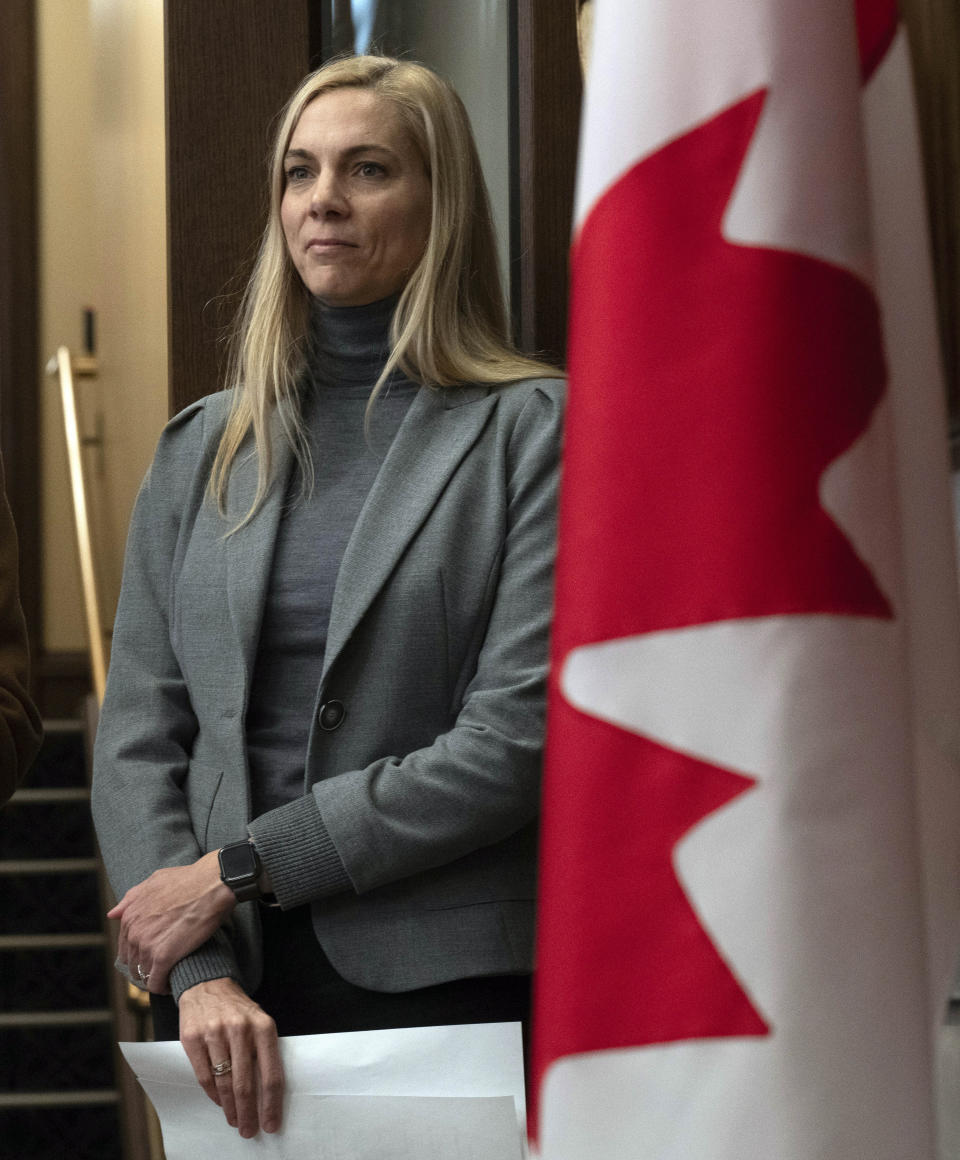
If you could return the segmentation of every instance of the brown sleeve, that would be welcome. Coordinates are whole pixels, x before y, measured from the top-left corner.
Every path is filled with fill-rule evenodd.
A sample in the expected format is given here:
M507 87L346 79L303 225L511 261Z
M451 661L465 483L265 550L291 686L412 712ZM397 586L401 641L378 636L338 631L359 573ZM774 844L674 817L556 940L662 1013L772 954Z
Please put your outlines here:
M41 735L40 718L28 692L29 668L26 628L18 592L18 552L15 528L3 485L3 468L0 460L0 805L8 799L24 775L39 747Z

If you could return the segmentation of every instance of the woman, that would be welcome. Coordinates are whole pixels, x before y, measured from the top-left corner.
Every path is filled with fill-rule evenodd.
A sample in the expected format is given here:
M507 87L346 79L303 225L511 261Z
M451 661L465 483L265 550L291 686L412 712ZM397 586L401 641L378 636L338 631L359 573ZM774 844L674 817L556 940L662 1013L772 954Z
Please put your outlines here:
M117 962L151 991L158 1034L181 1037L202 1086L244 1136L279 1126L282 1080L276 1035L524 1017L532 944L535 854L562 384L509 347L488 203L465 111L450 87L421 65L359 56L334 62L307 78L291 98L276 135L269 220L241 315L229 391L191 405L167 426L134 511L95 759L94 814L121 921Z

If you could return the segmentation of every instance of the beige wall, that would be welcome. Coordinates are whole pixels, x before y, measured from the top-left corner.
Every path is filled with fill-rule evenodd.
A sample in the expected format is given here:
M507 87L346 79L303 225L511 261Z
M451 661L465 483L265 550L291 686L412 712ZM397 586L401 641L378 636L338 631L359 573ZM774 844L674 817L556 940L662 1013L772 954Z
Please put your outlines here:
M84 456L106 626L112 623L122 567L123 544L132 503L167 413L165 198L163 58L163 0L38 0L41 325L41 356L48 357L61 342L81 351L83 307L92 306L97 312L98 379L78 381L82 434L92 434L102 424L104 447L85 449ZM57 381L46 378L41 387L45 647L53 650L83 648L85 635Z

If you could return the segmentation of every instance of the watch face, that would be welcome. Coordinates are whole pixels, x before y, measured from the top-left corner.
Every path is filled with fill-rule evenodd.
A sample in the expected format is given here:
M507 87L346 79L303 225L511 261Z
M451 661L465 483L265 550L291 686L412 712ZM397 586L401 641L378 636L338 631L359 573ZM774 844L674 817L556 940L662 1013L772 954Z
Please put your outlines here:
M223 847L219 853L222 875L225 881L246 880L255 879L258 870L256 856L252 846L248 842Z

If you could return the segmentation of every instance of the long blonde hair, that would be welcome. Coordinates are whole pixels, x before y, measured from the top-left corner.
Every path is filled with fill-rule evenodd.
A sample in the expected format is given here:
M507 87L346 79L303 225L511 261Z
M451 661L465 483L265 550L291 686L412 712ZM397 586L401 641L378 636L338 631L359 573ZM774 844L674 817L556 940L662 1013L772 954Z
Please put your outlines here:
M306 367L310 296L289 257L280 218L285 183L284 160L293 131L305 107L324 92L349 86L372 91L395 105L421 154L432 185L432 217L426 248L401 294L391 324L391 352L370 396L372 400L396 368L421 385L439 388L473 382L493 384L556 374L555 369L519 353L511 343L501 287L494 230L488 197L468 117L459 96L447 82L421 64L382 57L358 56L334 60L309 75L291 96L280 118L271 161L269 218L234 328L226 383L233 391L232 407L212 467L209 491L224 512L231 465L252 429L258 460L258 484L253 503L240 526L254 516L270 488L272 469L270 429L272 415L298 458L305 481L313 478L298 390Z

